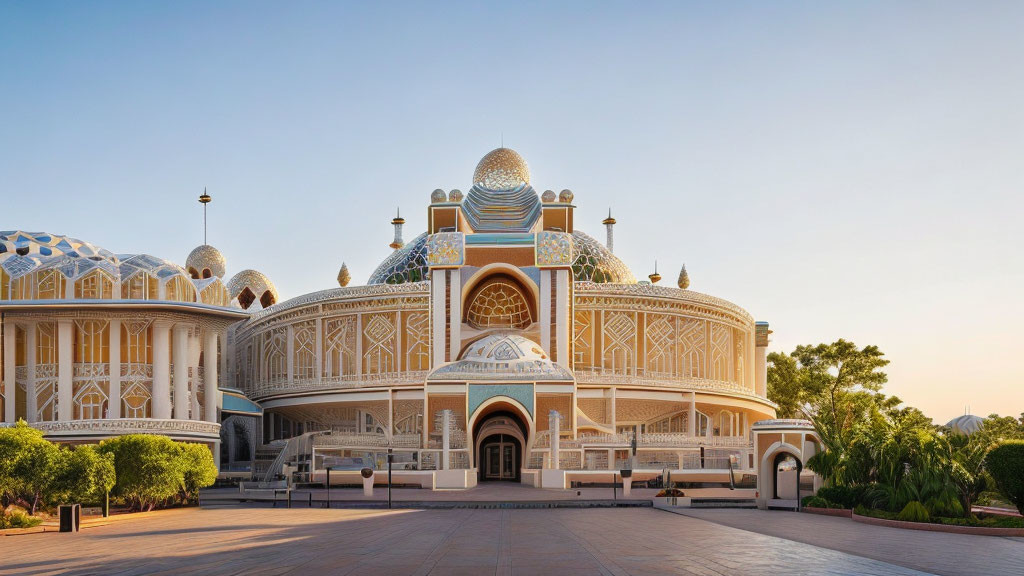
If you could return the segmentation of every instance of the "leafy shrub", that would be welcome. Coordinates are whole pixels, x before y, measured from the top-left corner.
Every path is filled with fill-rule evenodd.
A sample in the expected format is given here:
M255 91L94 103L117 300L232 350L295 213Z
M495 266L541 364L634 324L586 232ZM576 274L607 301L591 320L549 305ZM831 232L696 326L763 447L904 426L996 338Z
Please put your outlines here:
M867 486L828 486L820 488L815 494L833 504L838 508L851 509L863 503Z
M28 528L36 526L42 522L42 519L37 517L31 516L23 509L14 509L9 515L5 516L10 528Z
M1024 514L1024 441L1018 440L1004 441L989 452L985 460L986 468L993 478L998 489Z
M896 518L901 521L918 522L928 522L930 518L928 511L923 504L917 501L909 501Z
M948 491L935 497L930 498L925 504L925 506L931 516L954 517L960 517L964 516L964 511L963 507L953 494Z
M113 461L116 474L113 494L138 510L150 510L178 495L185 501L197 494L199 489L210 485L216 480L217 472L210 450L201 444L179 443L163 436L137 434L123 436L102 442L99 448L100 454L109 454Z
M676 488L672 488L670 489L663 489L656 494L656 497L685 497L683 490Z
M854 513L860 516L866 516L869 514L869 510L863 504L858 504L854 509Z
M1016 517L991 515L984 518L938 518L934 520L940 524L963 526L985 527L1004 528L1024 528L1024 518Z
M832 507L830 502L818 496L810 496L804 498L802 504L804 507L821 508L828 508Z
M35 513L38 506L43 503L48 488L52 484L57 461L61 455L56 445L44 439L41 431L28 426L24 420L19 420L14 427L0 429L0 495L9 501L18 501L25 502L31 514Z
M184 502L197 497L201 488L210 486L216 481L218 473L211 451L207 446L195 443L180 443L183 476L182 493Z

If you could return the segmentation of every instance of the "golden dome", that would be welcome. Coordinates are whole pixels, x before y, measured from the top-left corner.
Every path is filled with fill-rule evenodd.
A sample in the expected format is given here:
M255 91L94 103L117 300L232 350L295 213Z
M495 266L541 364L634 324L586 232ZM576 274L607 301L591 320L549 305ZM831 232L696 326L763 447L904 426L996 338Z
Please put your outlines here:
M226 270L226 262L224 257L217 249L210 245L204 244L194 249L187 257L185 267L193 278L198 279L212 277L224 278Z
M473 177L473 183L485 189L498 191L513 190L529 183L530 179L529 171L526 161L514 150L506 148L498 148L490 152L482 158L476 167Z
M230 298L239 302L243 309L248 309L254 300L259 300L262 309L279 302L279 295L275 286L263 273L250 269L246 269L233 276L227 283L227 288Z

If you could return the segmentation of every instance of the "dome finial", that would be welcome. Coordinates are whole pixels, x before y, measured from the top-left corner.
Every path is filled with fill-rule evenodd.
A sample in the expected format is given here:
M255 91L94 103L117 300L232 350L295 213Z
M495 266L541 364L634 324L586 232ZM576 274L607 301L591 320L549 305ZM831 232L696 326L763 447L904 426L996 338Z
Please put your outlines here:
M686 269L685 264L683 264L677 281L677 284L680 289L688 289L690 284L690 280Z
M351 277L346 263L343 262L338 274L337 279L338 282L341 287L346 287L349 283L351 281Z
M654 272L648 276L652 284L655 284L661 280L661 276L657 270L657 260L655 260L654 265Z
M501 147L486 154L477 165L473 177L473 184L492 191L510 191L529 184L530 180L529 170L526 161L516 152L508 148Z
M204 190L202 195L200 195L198 201L203 205L204 215L204 240L203 244L206 245L207 243L207 204L212 201L212 197L208 195L206 186L204 186Z

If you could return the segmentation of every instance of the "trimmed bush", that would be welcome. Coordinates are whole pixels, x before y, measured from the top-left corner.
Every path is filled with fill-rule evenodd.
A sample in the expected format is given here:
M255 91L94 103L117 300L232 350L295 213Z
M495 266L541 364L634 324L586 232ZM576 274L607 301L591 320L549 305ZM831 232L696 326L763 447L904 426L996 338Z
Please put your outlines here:
M99 447L100 453L111 455L116 472L116 483L113 490L114 495L122 499L130 506L139 510L151 510L177 496L185 501L198 494L199 489L213 484L216 479L217 471L210 451L205 445L176 442L164 436L135 434L123 436L102 442Z
M1018 440L1004 441L989 452L985 460L986 469L993 478L998 489L1003 494L1024 514L1024 441Z
M929 522L930 518L928 511L919 501L909 501L897 516L897 520L913 522Z
M815 495L841 508L852 509L859 503L859 492L857 489L845 486L830 486L820 488Z
M802 504L804 507L823 508L832 508L830 502L818 496L810 496L803 499Z

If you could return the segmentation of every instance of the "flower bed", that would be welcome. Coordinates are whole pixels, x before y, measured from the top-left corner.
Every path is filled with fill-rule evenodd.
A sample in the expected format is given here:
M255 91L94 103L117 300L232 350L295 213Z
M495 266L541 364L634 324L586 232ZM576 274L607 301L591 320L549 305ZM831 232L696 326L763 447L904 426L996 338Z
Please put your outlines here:
M905 529L950 533L1010 537L1024 537L1024 528L1006 528L977 526L955 525L930 522L911 522L868 516L864 516L853 513L851 517L854 521L874 525Z
M801 511L814 514L837 517L851 518L853 513L850 509L831 508L809 507L803 507Z

